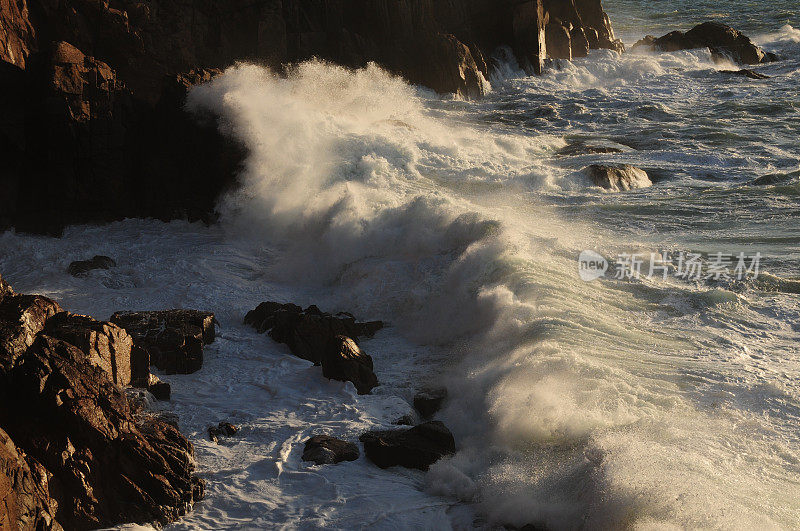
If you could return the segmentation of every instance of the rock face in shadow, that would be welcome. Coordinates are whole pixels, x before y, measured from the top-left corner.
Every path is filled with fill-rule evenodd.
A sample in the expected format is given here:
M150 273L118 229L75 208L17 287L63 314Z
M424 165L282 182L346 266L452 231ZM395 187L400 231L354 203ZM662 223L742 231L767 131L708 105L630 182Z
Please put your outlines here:
M363 352L353 339L338 334L329 344L321 361L323 376L333 380L348 382L352 382L359 394L369 394L373 388L378 385L378 380L373 371L374 367L372 358Z
M116 266L116 262L110 257L98 255L89 260L73 261L68 267L68 273L73 276L78 277L86 276L90 271L98 269L108 270L109 269Z
M183 109L186 93L193 84L203 83L237 61L252 61L282 72L285 65L316 57L350 67L362 67L372 61L414 83L425 85L439 92L479 98L486 90L492 53L500 46L512 48L523 70L539 74L548 55L545 30L561 39L550 56L582 56L591 48L621 49L599 0L210 0L187 2L169 0L97 2L82 0L17 0L3 3L0 15L0 230L13 226L23 231L58 235L67 224L104 222L134 217L214 222L216 199L235 185L245 150L235 142L219 134L215 116L191 117Z
M775 55L764 51L752 42L750 38L731 27L718 22L706 22L694 27L689 32L674 31L659 38L648 36L636 43L633 48L641 48L667 52L703 48L708 48L716 59L730 59L741 64L754 65L777 60Z
M0 307L0 498L9 515L0 516L25 529L84 529L106 527L128 522L164 525L182 516L203 494L203 483L194 475L193 446L169 423L132 408L118 382L130 377L122 358L133 350L131 339L118 327L61 311L57 304L43 297L13 294L4 287Z
M215 319L213 313L194 310L167 310L163 311L137 312L117 312L109 320L123 329L132 336L134 343L148 354L150 363L169 374L190 374L202 369L204 346L213 342L215 338Z
M606 165L594 164L584 168L583 173L588 176L595 185L610 191L626 191L639 188L650 187L652 183L648 175L645 171L630 165L625 164L621 165Z
M441 422L432 421L407 429L379 431L371 431L362 435L359 440L363 443L366 457L381 468L388 468L394 466L401 466L414 469L426 470L435 462L447 455L455 453L455 442L452 434Z
M422 418L426 419L430 418L441 409L448 395L447 389L443 387L424 389L415 394L413 401L414 408L419 412Z

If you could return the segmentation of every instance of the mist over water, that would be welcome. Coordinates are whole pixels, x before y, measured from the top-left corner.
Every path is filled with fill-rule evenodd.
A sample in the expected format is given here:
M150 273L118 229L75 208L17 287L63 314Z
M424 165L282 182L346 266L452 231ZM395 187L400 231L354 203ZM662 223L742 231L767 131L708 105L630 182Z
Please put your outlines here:
M556 529L793 528L800 519L800 302L797 297L800 257L800 167L797 140L800 129L800 43L796 7L787 2L738 10L730 3L608 1L612 21L625 42L714 18L739 26L785 59L759 69L773 78L762 81L724 76L706 51L621 56L601 50L573 63L555 63L543 77L525 78L509 66L491 80L494 92L479 102L454 101L408 85L374 66L356 72L316 61L299 65L285 79L254 65L240 65L190 93L189 110L220 114L223 128L250 148L239 189L220 201L221 227L127 221L103 230L74 226L60 243L8 233L0 237L0 269L18 289L48 293L67 306L105 319L113 310L181 305L213 308L224 327L203 372L172 381L182 425L199 440L210 417L237 418L247 426L242 444L223 448L198 442L198 462L209 480L209 497L177 527L280 526L460 528L539 524ZM329 383L240 324L243 313L268 297L386 320L390 327L363 346L374 357L381 384L374 396L358 397L344 384ZM429 381L447 383L452 399L440 418L454 431L460 451L423 474L378 470L365 461L315 470L299 462L300 442L318 426L354 440L365 429L388 426L408 410L409 394ZM587 248L611 259L618 253L672 251L763 253L766 274L756 281L722 282L651 278L583 282L578 275L577 256ZM597 161L628 163L647 169L654 186L616 195L593 187L578 170ZM90 252L117 257L121 271L87 279L67 278L60 263ZM564 150L575 143L615 149L607 154ZM771 186L753 186L751 180L770 173L781 177Z

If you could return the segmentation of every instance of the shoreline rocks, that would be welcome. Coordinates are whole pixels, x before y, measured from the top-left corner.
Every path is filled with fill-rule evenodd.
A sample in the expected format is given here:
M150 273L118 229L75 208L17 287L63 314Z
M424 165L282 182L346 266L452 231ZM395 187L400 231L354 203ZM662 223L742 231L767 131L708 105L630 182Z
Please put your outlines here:
M145 360L138 359L133 339L116 325L62 311L58 304L45 297L17 294L0 278L0 502L12 514L0 516L0 523L39 529L77 529L109 527L125 523L166 525L182 516L203 496L204 484L194 473L193 446L170 421L142 410L126 396L125 384L151 384ZM144 370L135 364L145 362Z
M68 267L68 273L73 276L78 277L86 276L90 271L98 269L108 270L113 267L116 267L116 262L111 258L106 256L98 255L89 260L79 261L72 262Z
M752 42L750 38L731 27L718 22L706 22L696 26L687 32L673 31L659 38L649 35L635 44L632 49L648 49L656 51L669 52L702 48L708 48L714 57L720 59L730 59L741 64L752 65L776 61L777 57L773 53L766 52Z
M190 374L202 369L204 346L215 341L215 319L213 313L194 310L165 310L161 311L133 312L117 312L109 319L112 323L122 328L130 334L137 346L146 351L152 364L169 374Z
M382 322L359 322L350 314L344 313L332 314L323 312L313 305L304 310L299 305L265 302L245 315L244 323L254 328L259 333L267 333L276 342L286 344L294 355L318 365L322 366L324 376L330 379L353 382L359 394L368 394L378 383L374 370L372 358L363 352L356 342L359 337L371 337L384 326Z
M414 408L419 412L423 419L429 419L442 408L448 396L448 390L443 387L435 388L424 389L415 394L413 401Z

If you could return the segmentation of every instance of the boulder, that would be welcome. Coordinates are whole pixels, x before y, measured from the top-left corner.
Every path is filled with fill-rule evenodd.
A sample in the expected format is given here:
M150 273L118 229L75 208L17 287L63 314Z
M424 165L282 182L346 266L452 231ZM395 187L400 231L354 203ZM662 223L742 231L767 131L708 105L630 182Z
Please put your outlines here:
M438 388L424 389L414 395L413 401L414 407L424 419L430 418L441 409L449 393L445 387Z
M586 57L590 49L590 45L587 37L585 28L578 26L570 30L571 49L572 57Z
M749 65L753 65L776 60L774 54L767 53L752 42L750 38L731 27L718 22L704 22L685 33L681 31L674 31L658 38L648 36L636 43L633 48L648 49L666 52L703 48L708 48L716 58L728 58L736 62Z
M79 348L88 358L91 363L103 369L110 377L112 382L122 387L130 385L136 387L147 388L150 381L149 356L146 350L134 344L133 338L123 329L111 322L101 322L87 316L72 314L68 312L61 312L48 319L43 332L52 337L63 340Z
M311 306L305 310L295 304L283 304L275 302L264 302L245 316L244 323L253 327L260 333L268 332L270 337L277 342L286 344L294 355L320 365L327 352L337 347L337 336L343 336L357 340L361 337L371 337L384 326L380 321L368 322L357 322L352 315L345 313L332 314L322 312L315 306Z
M582 169L583 173L588 176L595 185L610 191L626 191L639 188L650 187L652 183L647 173L643 170L627 164L619 165L606 165L594 164Z
M127 331L132 337L135 344L148 352L151 363L168 374L190 374L202 368L204 345L212 343L215 338L215 319L213 313L194 310L178 310L135 312L117 312L109 320Z
M373 371L373 361L371 357L363 352L353 339L338 334L329 344L321 361L324 376L329 379L352 382L359 394L369 394L373 388L378 385L378 380Z
M15 408L0 408L0 425L14 443L46 470L50 481L50 495L58 501L55 520L66 529L109 527L127 522L166 524L182 516L202 494L202 482L194 475L193 446L172 426L154 417L135 417L121 389L113 383L106 372L93 364L80 349L64 341L40 334L10 370L0 370L0 403L14 402Z
M455 453L455 442L452 434L441 422L434 421L424 423L409 429L403 429L367 432L359 438L364 443L365 456L382 469L394 466L401 466L414 469L427 470L430 465L447 455Z
M55 519L58 503L49 495L49 473L34 459L26 458L24 453L19 451L8 435L0 428L0 530L59 530L63 529Z
M113 267L116 267L116 262L109 257L98 255L89 260L77 261L71 262L67 270L70 275L77 277L85 276L91 271L97 269L102 269L107 270Z
M351 442L338 439L325 435L315 435L306 441L304 451L301 460L313 462L318 465L330 464L334 464L346 461L355 461L360 457L360 453L357 445Z

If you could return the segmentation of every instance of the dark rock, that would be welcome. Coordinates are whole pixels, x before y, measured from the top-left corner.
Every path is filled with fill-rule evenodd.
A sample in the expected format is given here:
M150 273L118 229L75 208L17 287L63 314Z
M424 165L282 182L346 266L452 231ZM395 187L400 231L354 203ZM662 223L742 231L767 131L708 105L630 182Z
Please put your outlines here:
M6 296L14 294L13 290L9 284L3 279L2 275L0 275L0 302Z
M717 22L704 22L685 33L680 31L673 31L659 38L648 36L635 44L634 48L651 49L666 52L702 48L708 48L715 57L726 58L744 64L752 65L775 60L774 54L767 54L747 37L740 32L724 24Z
M611 146L589 144L583 141L575 141L560 149L557 153L561 156L572 156L590 154L600 154L619 153L623 152L623 149Z
M240 428L228 422L221 422L216 426L212 426L208 428L208 432L209 438L213 443L218 443L219 437L231 437L235 435L239 432Z
M767 186L787 184L800 176L800 170L789 174L781 173L769 174L761 176L748 183L753 186Z
M39 463L20 452L7 434L0 428L0 529L9 531L13 529L28 530L62 530L61 525L54 520L59 503L49 495L49 474Z
M412 426L415 424L415 420L413 416L411 415L404 415L392 423L396 425L407 426Z
M10 370L0 370L0 403L14 402L15 408L0 408L0 425L20 449L46 469L50 483L50 495L59 502L55 520L67 529L108 527L127 522L153 522L164 525L185 514L201 491L194 470L192 445L173 427L155 418L135 418L121 389L112 382L105 371L89 362L85 354L69 343L40 334Z
M547 25L545 30L546 38L547 53L548 57L555 59L561 59L572 60L572 49L570 33L569 29L556 20L551 22Z
M70 264L68 268L68 272L70 275L78 277L87 275L91 271L97 269L102 269L107 270L113 267L116 267L116 262L112 259L110 257L97 255L90 260L80 261L75 261Z
M202 368L204 345L213 342L215 338L215 321L213 313L194 310L165 310L163 311L137 312L117 312L111 317L110 321L124 329L132 336L135 344L148 352L151 363L168 374L190 374Z
M615 166L594 164L584 168L583 173L589 177L595 185L613 191L626 191L639 188L650 187L652 183L645 171L630 165L624 164Z
M318 465L330 464L334 464L346 461L354 461L358 459L360 455L358 447L356 444L324 435L316 435L306 441L304 451L302 457L302 461L311 461Z
M590 49L589 42L587 38L585 28L577 26L570 31L571 49L572 57L586 57Z
M446 455L455 453L455 442L452 434L441 422L432 421L407 429L367 432L359 438L364 443L365 454L373 463L382 468L387 468L393 466L401 466L414 469L427 470L429 466Z
M651 51L655 51L656 41L656 37L651 35L647 35L642 39L636 42L632 47L632 51L642 50Z
M329 344L321 363L324 376L329 379L352 382L359 394L369 394L373 388L378 385L378 380L373 371L373 361L371 357L363 352L352 338L340 335L335 337Z
M166 401L170 400L171 394L171 387L169 383L159 381L151 384L148 388L149 392L159 401Z
M286 344L294 355L320 365L328 350L338 347L337 336L343 336L355 339L362 337L371 337L384 326L382 322L357 322L353 316L345 313L333 314L322 312L314 305L304 311L297 305L272 302L264 302L245 316L244 323L253 327L260 333L269 332L269 336L277 342Z
M720 73L727 74L742 76L747 77L753 79L761 80L770 78L770 76L765 75L755 71L748 69L741 69L739 70L721 70Z
M97 321L91 317L62 312L48 319L43 333L55 338L63 340L79 348L88 358L90 362L104 370L114 383L122 387L130 385L137 387L147 388L150 380L149 361L148 353L142 348L134 344L133 338L123 329L113 323Z
M423 389L414 396L413 401L414 406L421 416L426 419L430 418L441 409L448 395L447 388L443 388Z

